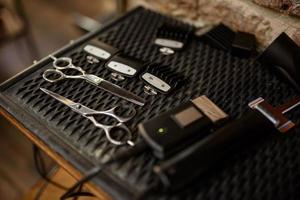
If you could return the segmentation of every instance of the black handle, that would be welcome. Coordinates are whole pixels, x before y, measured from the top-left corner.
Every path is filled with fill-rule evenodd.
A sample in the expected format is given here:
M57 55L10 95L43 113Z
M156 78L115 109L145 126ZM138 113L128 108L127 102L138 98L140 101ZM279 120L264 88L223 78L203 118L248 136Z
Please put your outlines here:
M286 33L282 33L274 40L260 56L259 59L261 62L267 65L278 74L289 82L300 92L300 66L299 68L300 60L300 48Z
M226 157L236 153L241 149L271 132L270 130L274 128L273 124L267 119L259 113L249 109L241 118L231 122L185 150L170 159L160 163L154 167L154 170L160 177L164 186L168 187L177 188L184 185L205 172Z

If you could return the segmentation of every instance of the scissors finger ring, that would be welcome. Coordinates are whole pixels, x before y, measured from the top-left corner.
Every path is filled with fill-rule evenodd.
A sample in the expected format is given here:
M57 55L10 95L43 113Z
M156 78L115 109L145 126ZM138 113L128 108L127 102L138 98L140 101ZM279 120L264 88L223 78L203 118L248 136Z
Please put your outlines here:
M56 69L60 69L60 70L68 68L73 67L72 60L72 59L68 57L64 57L56 58L52 56L51 58L54 59L53 64L53 65Z
M113 144L118 145L123 145L127 144L131 146L135 145L134 144L132 140L133 137L131 132L126 125L122 123L118 123L117 125L113 126L109 126L105 128L104 128L106 135L107 139ZM113 138L111 134L112 134L113 131L121 131L127 137L126 140L117 140Z
M51 83L59 81L65 78L65 77L64 73L59 70L55 69L48 69L44 71L43 75L42 75L45 80L49 82L53 82Z

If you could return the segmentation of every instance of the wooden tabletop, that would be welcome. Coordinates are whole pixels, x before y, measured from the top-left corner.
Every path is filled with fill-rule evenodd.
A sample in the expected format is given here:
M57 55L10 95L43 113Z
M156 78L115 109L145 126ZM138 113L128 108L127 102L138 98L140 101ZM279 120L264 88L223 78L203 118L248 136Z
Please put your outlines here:
M53 150L37 137L29 130L25 127L12 116L1 107L0 108L0 114L2 115L9 121L25 135L31 142L37 146L51 158L61 167L72 176L76 179L79 180L82 176L83 175L62 157ZM100 188L90 182L89 182L84 186L90 191L101 200L110 200L111 198L107 193Z

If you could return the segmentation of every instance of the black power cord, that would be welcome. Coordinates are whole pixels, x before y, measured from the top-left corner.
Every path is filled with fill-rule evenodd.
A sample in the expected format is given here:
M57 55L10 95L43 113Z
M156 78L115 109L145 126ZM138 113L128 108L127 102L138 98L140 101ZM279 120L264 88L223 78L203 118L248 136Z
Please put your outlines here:
M94 196L94 195L88 192L77 192L75 191L85 183L89 181L97 175L104 169L113 163L123 161L130 158L130 157L138 155L143 152L149 150L147 145L143 142L139 142L138 144L134 146L130 149L123 151L118 154L114 156L108 161L100 166L97 166L89 171L85 176L76 183L63 194L60 199L65 200L72 197L89 196Z
M46 181L59 188L63 190L67 190L68 189L67 187L60 184L50 179L47 175L48 173L46 169L44 160L43 159L40 151L36 145L33 145L33 151L34 163L37 171L42 178Z
M33 145L33 154L35 166L37 171L40 175L46 182L41 187L37 193L34 199L37 200L39 200L45 190L49 184L49 183L63 190L67 190L68 188L52 180L47 176L48 172L47 172L45 167L45 163L43 159L40 151L36 145ZM93 195L86 192L82 192L82 186L84 185L79 185L78 190L75 192L82 195L80 196L93 196ZM74 197L74 200L77 200L78 196L76 195L71 196Z

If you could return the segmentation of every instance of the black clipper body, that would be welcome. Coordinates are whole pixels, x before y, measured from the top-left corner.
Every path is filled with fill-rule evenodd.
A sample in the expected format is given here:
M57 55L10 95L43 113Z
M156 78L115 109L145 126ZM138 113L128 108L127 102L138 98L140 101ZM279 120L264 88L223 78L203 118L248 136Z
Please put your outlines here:
M173 189L177 189L183 187L194 180L199 176L203 175L209 171L209 170L218 166L222 166L222 162L238 152L262 139L265 139L266 136L273 133L286 133L296 125L286 117L283 115L300 105L300 96L293 99L280 106L274 107L261 98L256 99L249 104L250 109L239 118L231 121L222 127L198 141L189 146L184 150L175 155L169 159L165 160L154 166L153 170L160 178L162 183L166 188ZM187 170L189 173L188 177L186 174Z
M139 131L146 143L152 148L155 155L160 159L164 159L177 152L185 148L190 144L210 133L210 129L212 129L216 123L221 121L227 118L227 114L222 111L221 109L205 96L201 96L193 100L183 104L167 112L144 123L138 124Z

